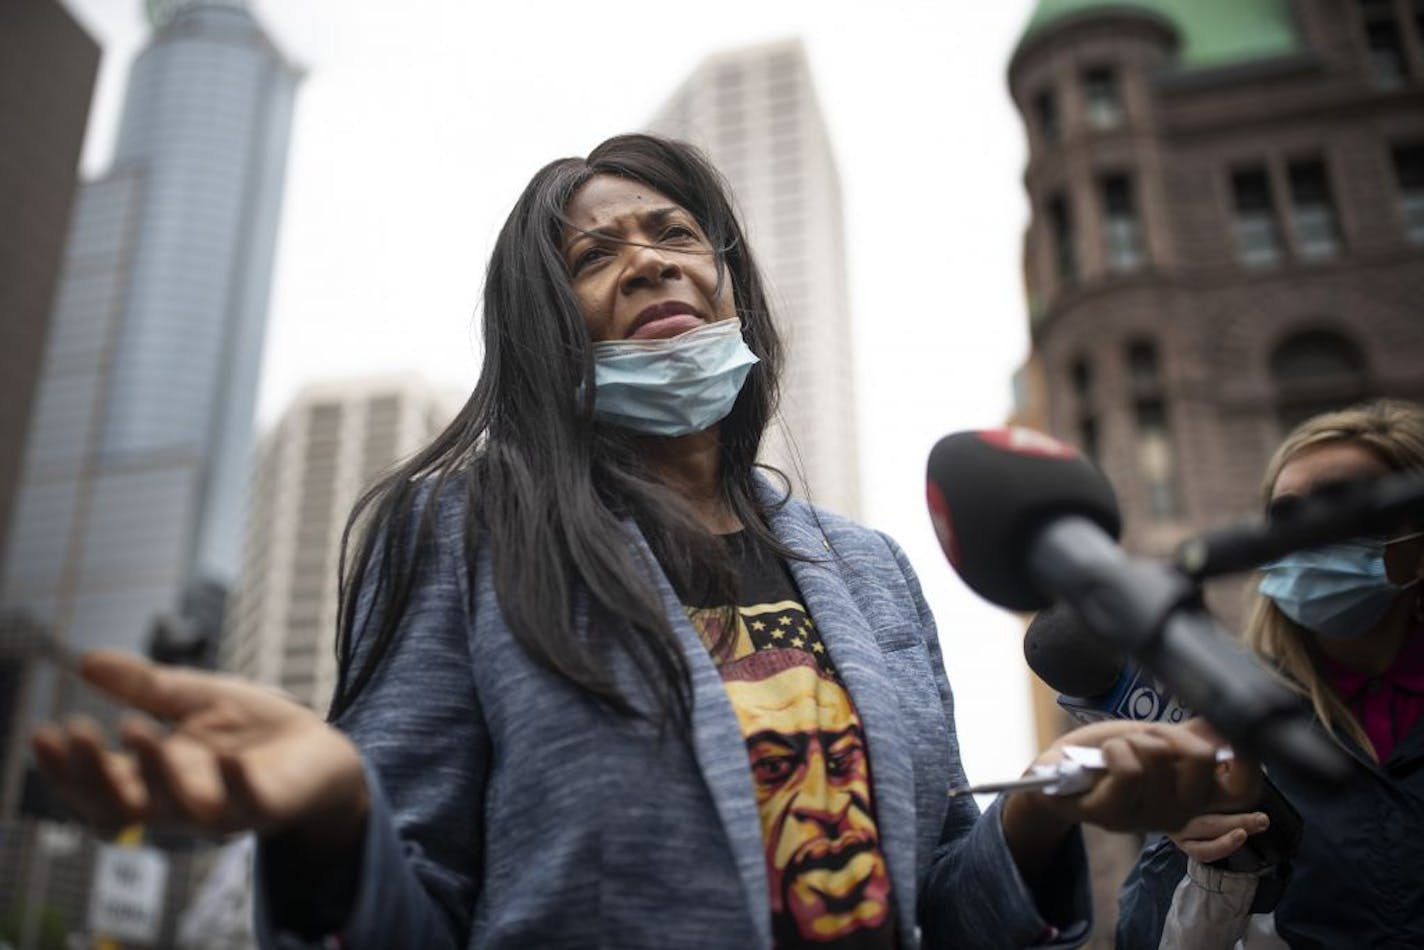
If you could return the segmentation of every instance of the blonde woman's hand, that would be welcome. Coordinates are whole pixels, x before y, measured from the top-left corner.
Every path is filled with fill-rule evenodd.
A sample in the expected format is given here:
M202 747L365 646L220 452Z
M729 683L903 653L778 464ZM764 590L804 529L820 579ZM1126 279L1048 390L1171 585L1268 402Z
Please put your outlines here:
M1250 836L1265 831L1269 826L1269 818L1262 810L1239 812L1210 812L1195 816L1178 830L1167 829L1170 837L1180 850L1202 865L1225 858L1239 850ZM1259 788L1260 768L1255 762L1237 758L1216 765L1217 780L1225 787L1244 793ZM1221 741L1203 719L1193 719L1186 725L1195 732L1213 742ZM1243 795L1237 795L1238 801L1244 805Z
M123 751L107 748L100 730L92 722L74 718L62 728L47 724L36 729L31 738L38 765L61 797L84 819L102 833L136 821L163 828L221 834L241 830L293 836L307 846L331 854L352 854L359 846L370 801L359 754L351 741L308 709L267 688L234 677L158 665L131 655L93 650L81 659L82 678L127 706L148 714L167 726L131 716L119 727Z
M1269 819L1264 812L1255 811L1229 814L1216 813L1199 815L1191 820L1179 830L1168 836L1189 857L1203 865L1225 858L1239 850L1250 836L1265 831L1269 826Z

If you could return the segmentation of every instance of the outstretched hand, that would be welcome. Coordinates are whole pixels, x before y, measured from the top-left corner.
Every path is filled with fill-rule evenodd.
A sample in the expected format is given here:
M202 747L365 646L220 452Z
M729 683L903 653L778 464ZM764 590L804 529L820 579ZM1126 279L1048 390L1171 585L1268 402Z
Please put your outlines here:
M73 719L63 727L39 726L31 737L39 767L61 797L87 822L104 833L136 821L163 828L221 834L240 830L294 835L312 847L333 853L350 853L358 847L369 802L360 756L351 741L308 709L271 690L239 678L159 665L115 651L92 651L81 658L82 678L127 706L148 714L168 727L132 715L120 725L121 752L107 748L99 728L89 720Z

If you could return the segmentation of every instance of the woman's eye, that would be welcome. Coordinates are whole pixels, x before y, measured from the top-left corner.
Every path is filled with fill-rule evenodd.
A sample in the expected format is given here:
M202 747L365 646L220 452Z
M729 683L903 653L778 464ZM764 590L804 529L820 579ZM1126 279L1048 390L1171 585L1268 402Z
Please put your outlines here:
M576 256L572 266L572 272L576 274L591 264L605 256L607 252L604 248L598 247L591 247Z
M665 229L662 235L662 240L691 239L696 239L696 234L688 227L681 225L672 225Z

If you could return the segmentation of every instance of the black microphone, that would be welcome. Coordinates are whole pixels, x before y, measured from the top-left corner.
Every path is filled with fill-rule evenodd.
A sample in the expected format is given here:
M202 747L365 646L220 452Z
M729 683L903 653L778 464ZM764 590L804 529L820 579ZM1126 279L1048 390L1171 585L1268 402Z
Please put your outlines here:
M1252 569L1298 549L1343 541L1373 532L1390 532L1412 522L1424 521L1424 477L1416 473L1397 473L1386 476L1327 484L1304 497L1290 499L1289 505L1274 509L1270 521L1253 521L1207 532L1182 543L1174 554L1179 567L1193 577L1200 579Z
M1117 719L1178 724L1193 716L1190 710L1175 699L1168 690L1109 641L1090 632L1067 605L1059 603L1039 611L1027 627L1023 643L1025 660L1033 673L1058 693L1058 705L1080 723Z
M1059 692L1058 704L1079 722L1086 723L1112 718L1180 724L1193 715L1192 711L1177 701L1168 690L1109 644L1086 628L1068 606L1059 603L1037 613L1025 633L1024 654L1030 668L1049 687ZM1250 836L1241 848L1211 865L1233 871L1254 871L1283 864L1298 852L1303 831L1303 818L1267 775L1262 775L1261 796L1252 810L1265 812L1270 822L1266 830Z
M1177 569L1127 556L1114 540L1120 524L1114 492L1104 476L1070 447L1033 430L1010 428L949 435L935 444L928 461L927 496L937 535L951 563L974 591L997 604L1017 610L1039 609L1060 598L1072 605L1089 629L1109 640L1157 676L1183 703L1200 711L1224 737L1247 756L1335 784L1349 774L1349 758L1314 726L1306 707L1253 657L1228 639L1200 606L1195 586Z

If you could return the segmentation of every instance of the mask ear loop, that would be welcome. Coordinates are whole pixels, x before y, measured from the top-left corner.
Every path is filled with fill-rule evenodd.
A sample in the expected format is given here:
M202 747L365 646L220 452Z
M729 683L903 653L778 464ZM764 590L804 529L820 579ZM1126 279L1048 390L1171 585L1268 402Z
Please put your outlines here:
M1415 622L1424 624L1424 584L1420 584L1424 578L1424 574L1418 569L1424 565L1416 566L1416 575L1400 587L1407 590L1411 587L1417 589L1411 614L1412 618ZM1418 531L1389 540L1387 544L1408 541L1424 537L1424 531ZM1421 558L1424 558L1424 552L1421 552Z
M1384 543L1386 549L1392 545L1418 539L1424 536L1424 530L1421 530L1387 539ZM1410 580L1399 586L1403 589L1419 585L1421 580L1424 580L1424 558L1424 549L1421 549L1421 563L1416 566L1416 575ZM1424 604L1416 607L1416 611L1424 611ZM1421 588L1421 597L1424 597L1424 588Z

